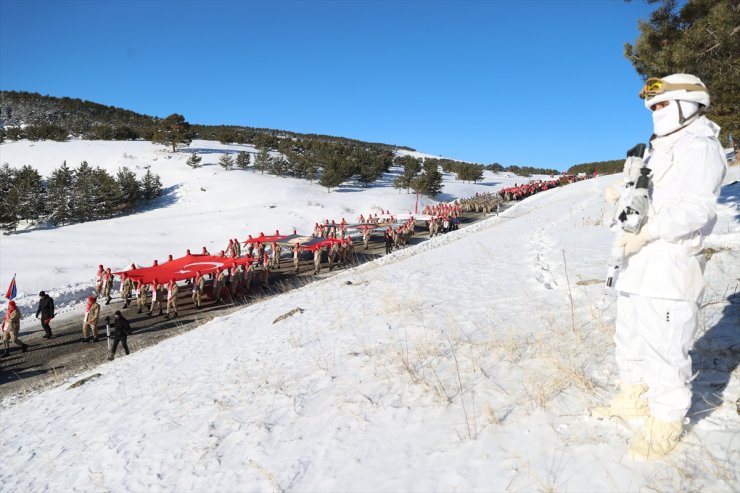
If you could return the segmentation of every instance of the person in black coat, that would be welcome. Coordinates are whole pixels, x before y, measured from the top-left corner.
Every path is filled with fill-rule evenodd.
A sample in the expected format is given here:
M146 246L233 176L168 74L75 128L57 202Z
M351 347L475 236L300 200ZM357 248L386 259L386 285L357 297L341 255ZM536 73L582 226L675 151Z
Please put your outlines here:
M127 337L131 334L132 330L128 320L122 315L120 311L116 311L114 317L113 326L115 330L113 346L109 355L108 359L113 361L117 347L120 342L127 356L130 352L127 343ZM110 323L110 318L106 316L106 321Z
M40 318L42 326L45 332L44 338L50 339L53 337L51 328L49 322L55 317L53 299L42 290L39 294L40 298L36 314L36 318Z

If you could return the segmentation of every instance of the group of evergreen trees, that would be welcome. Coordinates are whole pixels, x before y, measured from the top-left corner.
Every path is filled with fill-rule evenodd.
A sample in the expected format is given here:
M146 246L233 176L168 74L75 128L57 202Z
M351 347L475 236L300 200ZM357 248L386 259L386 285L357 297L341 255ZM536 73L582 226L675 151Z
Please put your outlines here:
M408 193L412 190L417 193L433 197L441 192L443 188L442 182L443 178L439 168L439 160L432 158L428 158L423 160L408 155L396 158L395 164L402 167L403 171L394 181L394 187L401 189L406 189Z
M227 152L219 158L218 164L227 171L235 167L246 169L251 166L262 174L266 173L278 176L289 176L306 179L312 182L316 180L330 191L342 184L353 179L365 186L379 179L394 163L392 150L377 146L367 146L362 148L353 144L321 141L294 139L278 140L276 148L257 146L257 152L253 154L243 151L237 153L236 157ZM185 163L194 168L201 166L202 157L193 152Z
M523 176L534 174L561 174L556 170L514 166L506 167L496 164L488 166L439 158L418 158L408 155L395 157L392 151L375 147L360 148L344 143L318 142L310 140L284 139L277 141L277 148L259 147L254 155L243 150L235 155L226 152L219 159L218 164L226 170L236 168L247 169L251 164L256 171L277 176L291 176L312 181L316 180L329 191L351 180L365 187L379 179L395 165L401 168L401 173L393 182L394 187L433 197L440 193L443 187L443 172L455 174L457 180L475 182L483 179L484 169L498 172L507 171ZM186 164L194 168L201 166L202 157L194 153L188 159ZM601 163L588 163L595 166Z
M47 124L33 125L22 128L16 127L0 128L0 143L7 139L14 140L27 139L33 141L45 140L66 141L69 135L66 129L57 125Z
M528 177L532 175L559 175L560 171L553 169L543 168L539 168L528 166L522 166L512 165L505 167L498 163L494 163L487 166L485 168L493 172L509 172L519 176Z
M7 231L16 229L19 221L47 221L54 225L103 219L133 210L142 203L153 199L161 194L161 182L159 176L147 170L141 180L137 179L135 173L126 167L119 169L116 176L112 176L106 171L98 167L94 168L84 160L77 169L68 168L66 161L58 168L54 169L47 180L43 180L39 172L29 164L19 169L10 167L7 163L0 167L0 228Z
M615 160L584 163L578 164L570 167L567 172L569 174L576 175L580 173L584 173L588 175L592 175L596 173L600 175L619 173L622 172L624 165L624 159L619 160Z
M159 118L75 98L60 98L22 91L0 91L0 139L16 140L30 138L39 133L34 130L29 133L28 128L54 127L64 131L39 138L44 139L66 140L70 135L84 139L111 140L146 140L171 145L185 144L193 139L216 140L226 143L251 144L255 146L276 149L283 140L300 140L332 143L352 147L373 147L388 150L401 149L414 150L403 146L377 143L370 143L348 138L315 134L306 134L289 131L241 126L209 125L189 124L180 114L173 114L165 118Z
M434 159L433 161L439 165L445 173L454 173L457 179L461 181L473 182L474 183L483 179L483 172L485 168L482 165L446 159ZM425 162L430 161L428 158Z
M48 127L56 127L53 136L39 136L39 139L64 140L71 134L87 139L118 140L151 139L156 120L153 117L114 107L68 97L59 98L21 91L0 91L0 119L6 130L5 135L0 131L0 138L15 140L22 138L33 139L36 127L42 129L42 134L48 131Z
M345 139L319 139L279 138L265 134L254 134L251 142L259 150L253 157L247 152L239 152L235 158L229 153L222 154L217 163L227 171L236 166L245 170L252 162L255 170L277 176L293 176L311 181L316 180L329 191L354 178L365 187L377 180L394 165L393 148L379 144L371 144ZM195 131L182 115L174 114L158 122L151 141L170 146L175 153L178 147L191 143ZM431 196L438 194L442 187L442 177L435 166L427 165L420 175L421 162L409 157L416 165L412 174L408 168L403 175L407 178L398 187L410 189ZM218 133L219 140L224 144L247 137L234 127L222 127ZM186 160L189 166L196 168L200 166L202 158L194 153ZM405 158L401 158L401 165L405 166Z

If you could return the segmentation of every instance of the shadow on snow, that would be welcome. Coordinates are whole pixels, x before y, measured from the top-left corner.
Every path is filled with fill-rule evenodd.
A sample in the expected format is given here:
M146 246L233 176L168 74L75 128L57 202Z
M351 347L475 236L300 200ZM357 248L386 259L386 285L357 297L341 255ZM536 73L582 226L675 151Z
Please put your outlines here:
M727 298L729 304L724 307L720 320L710 328L695 342L690 354L692 361L692 374L697 376L691 383L692 393L692 404L687 415L691 417L690 428L710 415L713 410L723 405L723 393L740 361L740 333L738 329L738 320L740 316L740 293L735 292Z

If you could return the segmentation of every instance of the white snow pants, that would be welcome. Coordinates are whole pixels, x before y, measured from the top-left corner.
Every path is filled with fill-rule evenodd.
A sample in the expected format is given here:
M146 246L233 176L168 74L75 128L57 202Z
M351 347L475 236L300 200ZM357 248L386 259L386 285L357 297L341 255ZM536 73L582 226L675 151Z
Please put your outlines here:
M614 338L616 346L616 360L622 382L626 384L646 383L649 389L647 395L651 416L664 421L683 420L691 404L690 382L692 374L691 360L688 353L698 322L698 302L660 299L631 294L618 293L616 331Z

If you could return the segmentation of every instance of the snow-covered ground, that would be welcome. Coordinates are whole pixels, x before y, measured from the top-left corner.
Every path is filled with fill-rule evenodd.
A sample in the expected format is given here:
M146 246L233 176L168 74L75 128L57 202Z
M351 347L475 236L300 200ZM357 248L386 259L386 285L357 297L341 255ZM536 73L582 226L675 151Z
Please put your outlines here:
M604 422L588 417L588 409L610 395L617 378L612 346L614 295L602 285L612 232L604 225L608 210L602 191L615 177L602 177L547 191L515 205L504 214L224 316L191 331L59 383L57 387L22 398L6 398L0 405L0 483L5 491L571 491L737 491L740 487L740 426L735 401L740 393L737 306L730 304L740 276L740 184L726 186L718 206L719 221L707 244L715 250L706 270L708 286L693 356L698 370L688 433L677 450L665 460L643 463L626 457L627 441L640 423ZM153 150L145 143L82 142L62 144L24 142L0 146L0 160L51 169L67 158L68 165L83 160L112 169L127 163L134 170L151 163L169 191L165 207L113 220L2 237L2 273L18 271L20 287L34 303L36 290L80 293L99 263L120 267L203 246L219 247L232 237L261 231L303 229L324 218L352 218L375 207L401 212L413 208L414 197L385 186L364 190L348 187L328 195L319 185L208 166L196 171L184 167L184 156ZM446 182L445 193L452 198L509 184L495 175L487 175L482 186ZM240 148L199 141L192 146L218 150L207 158L215 164L221 148ZM72 390L70 383L95 372L102 375ZM740 176L736 166L727 179L728 184ZM275 322L296 307L302 310Z

